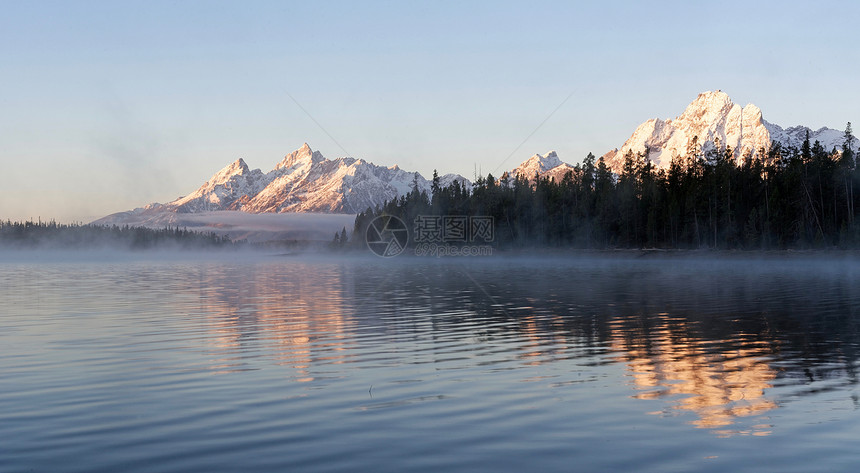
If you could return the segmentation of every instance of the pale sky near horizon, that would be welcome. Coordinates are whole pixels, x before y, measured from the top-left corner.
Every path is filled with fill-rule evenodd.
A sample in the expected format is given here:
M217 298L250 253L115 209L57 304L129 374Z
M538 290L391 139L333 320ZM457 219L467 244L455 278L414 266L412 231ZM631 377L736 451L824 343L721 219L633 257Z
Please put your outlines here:
M253 168L270 171L281 158L306 142L330 159L347 155L430 175L434 169L472 177L474 166L497 175L535 154L555 149L561 159L574 165L591 152L598 156L622 144L640 123L652 117L674 118L702 91L722 89L738 104L754 103L762 109L765 119L784 127L798 125L843 129L847 121L860 122L860 53L860 2L611 2L305 2L265 1L29 2L0 0L0 218L86 221L153 202L167 202L194 190L218 170L241 156Z

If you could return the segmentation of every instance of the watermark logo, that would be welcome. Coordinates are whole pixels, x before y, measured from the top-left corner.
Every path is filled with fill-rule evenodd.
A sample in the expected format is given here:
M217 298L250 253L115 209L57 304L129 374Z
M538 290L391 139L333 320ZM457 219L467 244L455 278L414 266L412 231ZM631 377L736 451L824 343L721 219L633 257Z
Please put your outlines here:
M494 240L494 219L490 216L432 215L419 215L413 220L412 234L415 256L491 256L494 248L490 245ZM369 249L378 256L385 257L397 256L406 250L410 242L410 232L406 224L399 217L385 215L372 220L366 231L366 241Z
M377 217L371 221L366 231L365 236L367 245L370 250L377 255L383 257L393 257L399 255L406 249L408 242L408 229L405 223L399 218L395 216L384 215Z
M491 256L493 253L493 247L489 245L465 245L459 246L447 244L427 243L419 243L415 249L415 256L445 257L456 256Z
M493 248L488 244L494 241L494 219L490 216L430 215L420 215L415 218L413 230L416 244L415 251L416 256L491 256Z
M494 241L494 219L490 216L484 216L420 215L415 218L414 229L415 241L419 243L473 243L477 242L488 243Z

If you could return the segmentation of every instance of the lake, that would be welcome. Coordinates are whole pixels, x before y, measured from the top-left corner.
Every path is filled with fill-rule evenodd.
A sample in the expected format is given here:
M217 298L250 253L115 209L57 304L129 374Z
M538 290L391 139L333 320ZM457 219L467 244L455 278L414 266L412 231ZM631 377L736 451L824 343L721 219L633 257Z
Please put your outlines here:
M25 253L0 260L0 472L417 471L855 471L860 465L860 392L856 381L860 338L860 264L854 256L729 254L694 257L620 255L456 258L292 257L261 255L202 256L150 254L77 256Z

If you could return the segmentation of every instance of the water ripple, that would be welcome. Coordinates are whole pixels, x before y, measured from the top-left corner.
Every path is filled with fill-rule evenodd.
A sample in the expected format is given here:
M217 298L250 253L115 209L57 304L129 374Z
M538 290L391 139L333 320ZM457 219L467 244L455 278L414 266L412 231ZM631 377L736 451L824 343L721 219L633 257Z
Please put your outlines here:
M856 367L860 344L860 297L855 290L859 272L849 264L759 267L753 264L698 263L667 268L658 261L606 260L512 262L506 264L270 261L5 264L0 272L0 298L8 307L0 316L0 434L4 439L0 471L70 471L357 470L568 470L573 463L587 470L634 469L745 469L746 464L724 462L733 455L776 465L772 437L814 460L791 464L818 469L824 451L839 461L860 460L843 452L860 431ZM830 429L826 437L814 428L823 421ZM831 443L809 442L810 433Z

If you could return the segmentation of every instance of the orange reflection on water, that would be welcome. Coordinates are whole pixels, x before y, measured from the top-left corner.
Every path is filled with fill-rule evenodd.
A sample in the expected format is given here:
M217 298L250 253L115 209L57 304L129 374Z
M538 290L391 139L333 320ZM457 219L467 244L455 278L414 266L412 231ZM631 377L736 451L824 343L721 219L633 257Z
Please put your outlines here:
M518 327L520 333L527 341L520 349L522 352L518 354L518 359L527 360L525 364L531 366L537 366L553 361L553 355L563 355L569 347L568 340L562 332L547 330L539 324L539 320L546 322L554 318L560 320L560 317L544 317L540 318L534 315L527 315L520 319Z
M748 429L728 429L739 417L759 416L779 406L765 395L765 389L772 387L777 372L766 363L769 353L765 345L746 343L744 339L728 341L703 340L691 336L683 320L662 317L656 326L631 328L628 320L618 318L611 323L611 347L620 360L627 364L627 370L638 393L634 397L640 399L669 399L671 409L693 412L699 417L690 423L699 428L715 429L718 434L726 436L739 434L756 435L770 435L770 425L760 424Z
M208 291L195 302L211 322L205 326L214 327L206 338L210 350L215 356L213 370L230 369L250 357L261 357L274 360L279 365L288 367L293 371L289 376L294 382L313 382L317 377L311 368L316 364L335 364L345 362L346 344L353 339L355 319L344 311L344 289L340 272L305 272L303 280L283 276L284 268L277 266L261 266L243 272L241 279L232 274L215 271L202 277L207 283ZM303 269L292 267L293 272Z

